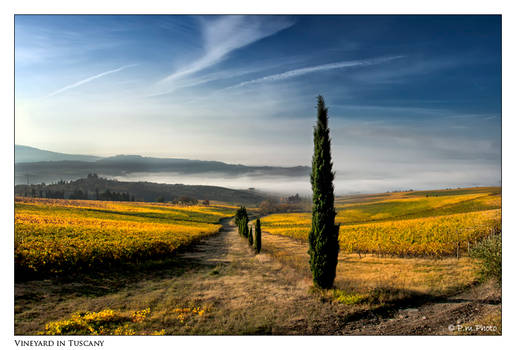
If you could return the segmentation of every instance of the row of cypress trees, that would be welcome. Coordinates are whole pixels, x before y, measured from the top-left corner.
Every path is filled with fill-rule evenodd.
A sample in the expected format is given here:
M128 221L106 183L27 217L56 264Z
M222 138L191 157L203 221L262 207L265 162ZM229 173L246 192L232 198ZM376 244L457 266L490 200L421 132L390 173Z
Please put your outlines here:
M236 211L235 218L234 220L236 225L237 225L238 231L240 235L247 238L248 234L248 223L249 221L246 208L242 206Z
M238 229L240 235L248 240L249 246L253 247L256 253L259 253L261 249L261 226L259 217L256 221L254 237L253 236L253 231L252 227L249 227L249 220L246 208L242 206L236 212L234 221Z

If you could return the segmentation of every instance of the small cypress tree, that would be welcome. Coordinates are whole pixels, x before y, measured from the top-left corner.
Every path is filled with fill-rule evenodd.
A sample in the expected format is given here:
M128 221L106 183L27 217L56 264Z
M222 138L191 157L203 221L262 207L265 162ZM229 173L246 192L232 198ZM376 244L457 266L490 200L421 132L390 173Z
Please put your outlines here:
M312 226L309 236L310 267L312 272L314 284L319 287L327 289L332 287L335 278L338 259L339 245L338 238L339 226L335 225L334 190L333 181L335 173L332 171L331 150L331 142L329 132L327 110L322 96L318 96L318 107L317 124L314 130L314 152L312 162L311 184L313 193L312 222Z
M256 221L255 228L255 233L254 248L256 253L260 253L261 247L261 225L259 217Z
M249 229L248 238L249 246L253 247L253 230L251 226Z
M248 238L249 230L247 222L247 220L245 220L244 222L243 220L242 226L243 226L242 230L243 234L243 237Z
M238 229L239 234L243 236L244 234L244 222L246 226L247 225L248 219L247 212L245 207L241 206L237 211L235 215L235 219L234 220L236 225Z

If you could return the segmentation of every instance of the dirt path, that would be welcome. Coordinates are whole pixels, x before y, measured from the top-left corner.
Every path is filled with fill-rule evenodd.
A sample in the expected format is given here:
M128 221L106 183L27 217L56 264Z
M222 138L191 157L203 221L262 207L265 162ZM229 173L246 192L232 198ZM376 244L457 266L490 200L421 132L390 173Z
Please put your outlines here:
M239 236L235 226L229 221L225 221L220 234L205 239L177 257L187 262L205 264L212 267L216 264L217 278L210 278L197 282L190 291L190 298L201 304L211 304L219 311L217 316L224 320L216 319L214 323L225 323L223 333L232 333L305 334L328 334L338 320L337 315L342 312L340 305L322 302L319 298L310 293L311 279L296 270L277 261L269 253L255 254L248 245L247 240Z
M304 259L306 255L306 245L288 238L264 234L263 240L264 252L257 255L249 248L246 240L239 236L234 225L227 219L220 233L203 239L175 256L166 263L150 265L134 271L112 273L108 272L99 276L72 280L60 279L15 283L15 334L34 334L43 329L46 322L62 319L79 310L98 311L107 308L122 310L135 310L150 307L152 311L145 328L155 330L165 329L165 334L445 334L449 324L456 324L458 320L471 320L473 315L479 316L498 306L497 295L487 295L488 291L480 289L437 303L422 306L416 311L411 309L396 311L394 317L387 319L379 317L373 313L366 313L352 321L354 315L358 315L356 307L336 303L311 292L311 280L307 270L294 269L283 259ZM207 311L203 316L188 315L184 321L180 321L173 310L186 307L199 307ZM286 249L290 252L282 257L277 256Z

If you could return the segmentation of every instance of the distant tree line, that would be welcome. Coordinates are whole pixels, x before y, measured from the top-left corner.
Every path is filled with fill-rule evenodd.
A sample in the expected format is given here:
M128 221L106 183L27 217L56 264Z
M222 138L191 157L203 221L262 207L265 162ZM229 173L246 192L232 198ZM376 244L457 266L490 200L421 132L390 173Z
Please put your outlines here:
M311 210L311 201L307 198L302 198L297 194L289 197L281 198L280 200L272 198L262 201L259 205L259 210L261 215L267 215L273 213L307 212Z
M69 197L69 199L88 199L88 192L86 189L83 193L83 191L79 189L75 189Z
M134 201L135 197L130 195L128 192L112 192L108 189L104 192L99 194L98 200L117 201ZM87 197L87 192L86 195Z
M393 193L408 192L414 192L414 189L402 190L404 189L401 189L397 190L393 190L384 192L387 193Z
M74 181L69 181L61 180L57 182L57 185L73 185L80 186L71 190L57 189L56 190L48 188L55 185L53 184L48 186L43 183L35 185L21 185L24 186L23 192L17 191L16 195L21 195L27 197L40 198L63 199L88 200L115 201L135 201L135 196L126 191L121 192L113 191L108 188L101 192L97 187L94 191L83 188L85 179ZM167 201L164 196L158 196L155 201L163 203L166 202L181 205L196 205L200 202L193 197L183 196L176 198ZM97 174L88 174L88 179L98 179ZM210 200L204 200L200 203L205 206L210 206Z
M47 190L49 191L45 191L45 195L40 195L40 197L43 197L57 199L64 199L65 197L64 191L54 190Z
M250 203L254 206L268 197L258 192L252 193L246 190L232 190L221 187L174 184L161 184L141 181L135 182L118 181L104 177L88 170L83 177L72 180L65 178L58 181L47 181L47 183L17 184L14 189L16 196L39 197L47 197L46 192L50 191L48 197L69 199L70 195L75 198L86 198L86 190L88 199L100 200L101 194L107 190L121 194L128 193L135 196L138 201L154 202L158 200L169 203L174 203L182 205L199 205L210 206L210 201L214 200L231 203L240 203L245 204ZM108 196L103 198L117 200Z
M23 196L27 197L57 199L74 199L87 200L92 199L106 201L135 201L135 196L130 194L129 192L117 192L107 189L103 192L99 192L97 188L94 195L89 193L90 192L86 189L75 188L69 195L66 195L64 190L59 190L45 189L46 185L43 184L39 185L30 185L30 187L23 192Z
M297 192L295 195L282 198L281 201L286 203L291 204L299 203L303 200L302 199Z
M197 205L199 201L197 199L190 197L186 196L182 196L174 199L168 200L162 195L161 195L156 198L156 202L163 203L168 203L180 205L187 205L185 206L192 205ZM209 205L209 200L205 200L201 203L204 205Z
M171 201L172 204L187 205L196 205L198 204L198 200L194 198L186 196L182 196L180 197Z

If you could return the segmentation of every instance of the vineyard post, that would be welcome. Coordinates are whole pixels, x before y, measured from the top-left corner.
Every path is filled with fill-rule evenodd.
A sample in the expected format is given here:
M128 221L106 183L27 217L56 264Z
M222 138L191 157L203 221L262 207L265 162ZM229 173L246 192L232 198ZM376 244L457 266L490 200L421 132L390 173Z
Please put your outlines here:
M458 260L460 256L459 255L460 244L459 237L459 232L457 229L456 233L457 231L457 241L456 256Z

